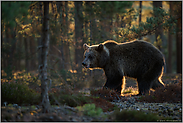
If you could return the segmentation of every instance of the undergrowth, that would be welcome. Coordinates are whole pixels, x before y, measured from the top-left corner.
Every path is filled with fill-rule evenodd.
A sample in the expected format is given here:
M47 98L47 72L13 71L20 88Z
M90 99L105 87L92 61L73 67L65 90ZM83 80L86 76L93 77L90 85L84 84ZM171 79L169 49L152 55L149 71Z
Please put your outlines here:
M116 107L108 101L99 97L93 96L84 96L83 94L77 93L74 94L72 93L57 90L53 93L48 94L50 95L50 101L51 105L58 105L58 103L61 105L67 105L72 107L81 106L86 105L84 104L89 104L93 103L97 106L95 107L101 108L104 112L114 110Z
M53 94L49 94L50 100L51 105L58 105L58 103L61 105L67 105L73 107L84 105L84 104L92 102L91 101L91 99L89 97L81 95L82 94L71 94L73 95L67 94L62 94L61 92L59 96L55 96L55 94L51 93Z
M166 86L161 88L157 88L154 92L151 92L148 96L148 94L144 96L143 96L138 100L141 101L149 102L160 103L166 102L171 103L182 103L182 80L179 80L179 83L166 85Z
M91 92L90 92L92 96L94 96L102 98L109 101L117 100L121 97L120 96L117 92L116 94L116 91L104 88L103 89L95 90L91 90Z
M82 106L78 106L76 107L79 111L79 112L84 114L88 116L93 116L91 117L100 116L103 112L103 110L102 109L95 106L95 104L91 103L93 104L86 104Z
M131 110L122 110L124 111L119 112L121 111L115 111L112 115L112 117L113 121L120 122L124 121L127 122L144 122L146 121L151 122L155 122L163 120L171 120L171 118L165 118L161 117L156 114L150 113L146 113L141 111Z
M30 89L29 88L26 84L22 83L23 84L19 84L15 82L5 82L1 84L1 90L2 102L5 102L19 104L19 105L26 104L26 105L39 104L40 102L40 94L36 93L34 90Z

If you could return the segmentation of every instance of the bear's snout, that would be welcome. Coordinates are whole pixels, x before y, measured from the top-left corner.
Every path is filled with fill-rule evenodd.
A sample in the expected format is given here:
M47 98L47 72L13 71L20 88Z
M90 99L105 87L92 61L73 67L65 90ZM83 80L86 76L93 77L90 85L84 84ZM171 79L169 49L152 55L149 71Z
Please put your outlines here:
M81 63L83 64L81 65L86 66L86 63L84 62Z
M82 64L84 67L89 68L91 67L89 63L84 61L83 60Z

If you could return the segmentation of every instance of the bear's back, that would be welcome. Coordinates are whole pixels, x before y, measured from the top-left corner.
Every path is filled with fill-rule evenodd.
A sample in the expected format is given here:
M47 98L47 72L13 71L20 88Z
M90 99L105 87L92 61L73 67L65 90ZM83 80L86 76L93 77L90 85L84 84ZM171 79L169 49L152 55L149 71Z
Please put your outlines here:
M106 41L103 43L104 45L105 46L109 49L113 48L114 46L118 45L118 43L112 40L107 40L109 41Z

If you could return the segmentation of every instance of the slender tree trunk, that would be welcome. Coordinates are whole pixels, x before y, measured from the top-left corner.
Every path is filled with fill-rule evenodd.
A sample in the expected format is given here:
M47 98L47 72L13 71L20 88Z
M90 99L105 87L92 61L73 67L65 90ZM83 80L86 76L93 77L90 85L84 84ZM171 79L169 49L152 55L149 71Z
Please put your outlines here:
M43 37L42 34L42 29L38 29L37 32L37 33L41 36L37 38L38 42L37 46L38 44L38 68L39 70L39 66L41 63L41 47L42 43L41 45L42 37ZM43 16L43 14L42 5L43 7L42 2L39 2L39 10L38 11L40 12L38 16L41 16L41 19L40 24L43 24L43 18L42 20Z
M182 15L181 17L182 13L182 1L178 7L178 16L180 17L177 21L177 29L176 38L176 42L177 56L177 73L182 73Z
M29 40L27 36L24 38L24 42L25 52L25 64L26 72L29 72L30 71L29 67L30 69L29 65L29 61L28 58L29 54L28 47L28 40Z
M41 90L42 106L42 112L45 113L49 113L50 111L50 105L48 93L48 84L49 80L47 76L47 60L49 44L49 2L44 2L44 11L43 26L42 28L43 34L41 45L42 45L41 52L41 59L40 57L41 64L39 65L39 69L41 81Z
M31 71L36 70L37 70L38 66L37 68L37 58L35 61L36 55L36 51L37 53L36 48L36 43L38 42L35 42L35 37L34 36L30 36L30 58L31 56L30 61L31 66L30 69ZM34 11L33 9L30 13L31 17L32 15L32 19L33 21L34 17L33 11ZM36 27L37 24L33 23L35 24L32 24L33 28Z
M82 1L79 1L75 2L77 1L74 2L75 6L75 61L76 65L75 66L77 71L80 72L81 72L82 65L81 64L82 60L83 48L82 49L83 41L83 22L82 7Z
M18 34L18 38L16 52L17 56L16 60L17 60L15 67L16 65L16 71L20 71L21 69L20 65L21 59L21 48L22 44L21 46L22 39L22 35L20 34Z
M70 52L69 48L68 33L69 26L68 23L68 1L65 1L65 15L66 13L65 19L65 23L66 21L65 26L65 31L64 35L65 35L64 50L64 51L65 64L66 62L65 67L67 70L70 68L70 63L69 65L70 61L70 57L69 52Z
M64 20L65 16L64 18L64 1L61 1L60 4L60 11L59 9L60 15L60 20L61 28L60 35L62 35L61 38L60 42L59 49L61 53L59 53L57 52L59 56L60 56L62 60L60 61L58 65L59 65L58 69L59 67L59 70L65 69L65 64L64 49L64 26L65 28Z
M15 67L16 59L15 55L16 49L16 43L17 45L16 41L17 43L16 32L15 27L12 32L12 39L11 43L12 41L11 46L12 44L11 48L10 59L11 57L11 62L10 62L12 70L14 70L16 66Z
M140 27L142 13L142 1L139 1L139 25ZM143 38L140 36L139 39L140 40Z
M8 70L7 70L9 66L8 62L9 60L9 50L10 52L9 48L10 49L9 45L6 45L10 43L9 40L10 40L9 37L9 29L10 28L6 27L5 34L5 43L6 41L5 46L6 50L5 54L5 58L4 63L5 61L5 67L4 68L6 69L4 69L7 74L8 72Z
M36 48L35 44L35 40L33 36L29 37L30 39L29 44L30 42L30 57L31 55L30 61L30 65L31 65L30 69L31 71L36 70L36 60L34 58L36 50L35 48Z
M98 33L97 25L95 19L95 14L92 7L93 6L93 2L92 1L88 1L87 3L86 1L86 7L90 10L88 14L90 14L86 16L90 17L85 21L90 22L90 27L89 25L90 31L90 42L93 41L95 41L97 44L98 40L98 37L97 36L99 32ZM84 30L88 30L88 29L87 26L85 26L87 29Z
M18 57L18 61L17 66L19 71L20 70L21 72L22 68L21 65L22 55L19 54L22 54L22 48L21 48L23 44L23 38L22 34L19 34L19 38L18 47L18 52L19 56Z
M157 42L157 38L160 34L160 38L162 41L162 45L164 41L163 38L163 28L162 27L158 27L155 32L155 38ZM155 11L155 9L163 7L162 6L162 1L153 1L153 11ZM162 16L157 13L155 16L156 17ZM161 46L159 45L158 45L158 50L159 48L162 52Z
M92 34L92 37L93 41L98 42L98 37L97 39L98 32L97 34L98 31L95 19L95 17L94 17L92 18L91 19L91 30L90 30ZM93 16L95 16L94 14Z
M103 19L101 19L100 23L101 27L100 25L101 29L101 40L105 40L104 41L108 39L106 34L107 32L106 26L107 24L105 20Z
M1 32L1 70L5 70L4 69L6 65L5 64L5 51L4 53L5 48L5 44L4 40L5 38L4 37L4 33L3 35L4 31L3 32L4 28L4 24L5 23L1 22L2 31Z
M6 34L6 40L9 45L7 48L8 49L7 52L8 50L7 57L7 65L6 72L8 77L12 77L13 63L13 57L14 51L14 47L13 47L15 43L14 42L14 37L12 33L13 29L9 27L7 27Z
M169 32L168 37L168 55L167 68L167 73L172 73L172 36L171 32L172 28L169 28L169 30L168 34ZM170 10L170 16L174 15L173 14L173 7L172 2L169 2L170 8L169 12Z

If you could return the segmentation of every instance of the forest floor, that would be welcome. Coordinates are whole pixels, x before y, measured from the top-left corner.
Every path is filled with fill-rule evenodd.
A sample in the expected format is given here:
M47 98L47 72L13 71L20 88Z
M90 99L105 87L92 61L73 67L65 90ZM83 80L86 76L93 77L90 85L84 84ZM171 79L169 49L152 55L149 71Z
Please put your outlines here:
M163 117L168 117L168 119L160 119L156 121L172 121L170 122L178 121L182 121L182 102L174 103L165 102L161 103L147 102L139 101L140 96L134 96L136 95L138 91L137 87L136 80L130 78L126 78L126 88L124 92L127 92L121 96L116 96L116 98L113 98L109 101L108 99L106 104L105 100L103 100L93 99L95 104L97 107L101 107L104 111L99 111L95 106L93 111L91 111L86 108L82 107L78 108L79 107L72 107L67 105L53 106L52 105L50 113L46 113L46 114L41 113L41 106L37 105L33 106L19 106L16 104L9 105L5 105L1 107L1 121L29 121L27 122L34 121L68 121L73 122L71 121L81 122L102 121L116 121L116 115L114 115L115 110L108 110L109 107L112 106L116 108L120 111L129 110L141 111L146 113L146 114L150 113L154 113L158 116ZM162 77L163 81L166 85L171 84L175 84L181 81L182 81L182 75L180 74L167 74ZM80 90L81 94L90 96L91 94L91 88L87 88ZM99 112L99 115L96 113ZM109 102L110 104L107 103Z

